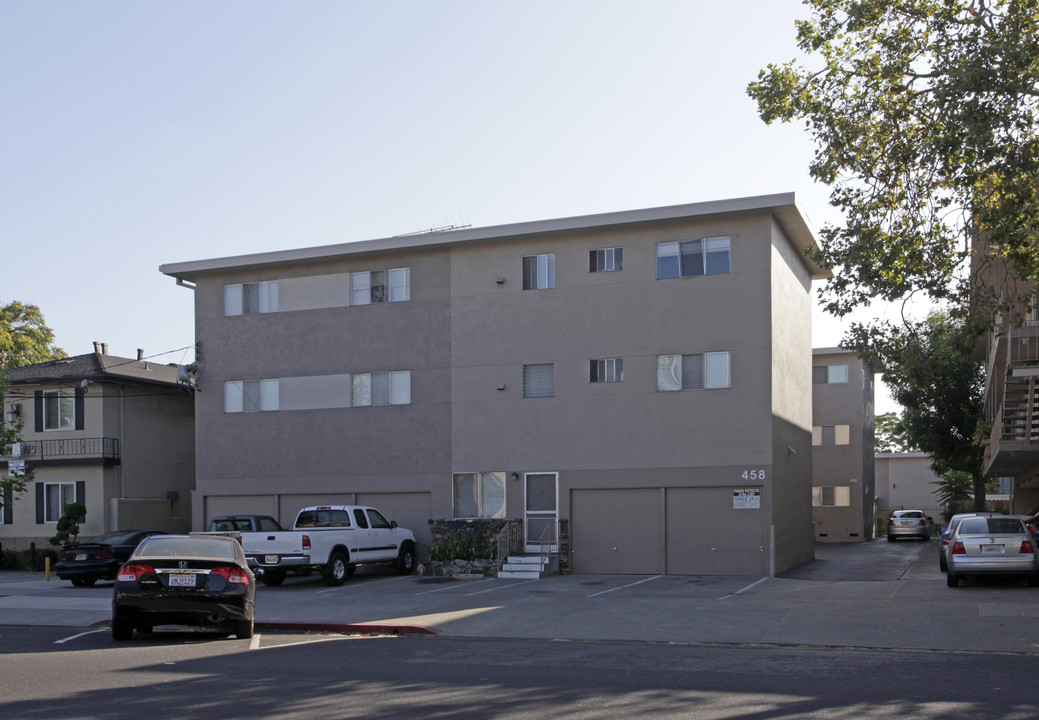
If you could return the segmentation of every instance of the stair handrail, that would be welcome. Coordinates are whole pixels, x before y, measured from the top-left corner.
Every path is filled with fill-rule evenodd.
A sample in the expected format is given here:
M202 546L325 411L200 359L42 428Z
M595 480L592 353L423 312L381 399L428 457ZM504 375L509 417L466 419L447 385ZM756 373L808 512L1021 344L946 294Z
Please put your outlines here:
M505 525L496 537L494 541L495 549L495 558L497 566L497 570L501 571L507 557L511 551L512 543L511 544L513 524L511 520L507 520Z
M557 519L546 525L541 534L538 541L539 545L539 567L542 573L546 570L548 562L551 556L552 539L546 539L546 535L550 529L553 530L552 537L558 545L558 532L559 520Z

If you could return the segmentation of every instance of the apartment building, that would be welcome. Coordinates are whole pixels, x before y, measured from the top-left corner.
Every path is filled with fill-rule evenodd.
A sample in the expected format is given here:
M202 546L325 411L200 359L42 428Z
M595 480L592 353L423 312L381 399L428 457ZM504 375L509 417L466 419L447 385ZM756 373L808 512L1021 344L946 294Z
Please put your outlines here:
M820 542L859 542L873 539L876 491L874 451L874 371L853 352L840 348L821 348L815 350L813 356L813 407L812 510L816 540Z
M430 519L507 518L523 522L526 543L560 545L575 573L771 574L813 558L811 281L828 275L803 252L817 240L792 193L389 238L163 265L160 270L194 291L199 384L195 407L197 472L192 515L197 529L216 513L263 512L288 523L304 505L356 502L377 506L428 544Z
M88 510L81 525L80 538L89 538L112 530L153 527L174 532L188 531L191 524L191 493L194 487L194 398L178 381L179 366L109 355L105 346L98 342L93 353L6 370L7 390L3 400L5 422L22 425L22 439L0 463L5 472L18 473L30 468L34 474L27 493L5 498L0 516L0 539L5 549L27 549L30 543L46 548L68 503L83 502Z

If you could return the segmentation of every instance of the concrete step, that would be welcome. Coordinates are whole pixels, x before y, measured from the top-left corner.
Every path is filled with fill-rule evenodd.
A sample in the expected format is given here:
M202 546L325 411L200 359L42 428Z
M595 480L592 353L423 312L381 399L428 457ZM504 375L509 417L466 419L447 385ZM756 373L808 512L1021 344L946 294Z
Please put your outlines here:
M498 572L498 579L539 579L542 577L542 573L537 570L506 570L504 568Z

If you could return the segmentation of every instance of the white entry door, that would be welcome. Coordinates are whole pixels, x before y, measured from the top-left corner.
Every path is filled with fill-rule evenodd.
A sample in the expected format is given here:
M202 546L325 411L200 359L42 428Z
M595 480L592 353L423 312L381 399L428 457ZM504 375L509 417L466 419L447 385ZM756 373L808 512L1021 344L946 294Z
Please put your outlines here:
M547 544L550 551L558 551L558 473L526 473L525 478L525 539L527 552L540 552L543 543Z

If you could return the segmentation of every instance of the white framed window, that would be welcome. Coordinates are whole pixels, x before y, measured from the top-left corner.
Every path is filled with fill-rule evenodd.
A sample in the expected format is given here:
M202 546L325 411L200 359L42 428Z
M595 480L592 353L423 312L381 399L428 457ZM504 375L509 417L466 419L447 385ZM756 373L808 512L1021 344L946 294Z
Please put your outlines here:
M401 302L410 300L410 268L396 268L387 270L354 272L350 274L351 305L363 305L387 302Z
M532 364L523 366L523 398L548 397L554 397L554 364Z
M75 393L71 390L43 391L43 430L70 430L75 428Z
M453 494L453 517L457 519L490 518L505 518L505 472L473 473L457 473L452 476Z
M691 240L657 243L657 279L667 279L683 277L693 277L702 275L725 274L730 273L730 253L731 241L729 236L719 236Z
M813 507L846 507L850 506L850 487L846 486L814 486L812 492L812 503Z
M846 383L849 381L848 364L841 364L839 365L826 365L813 367L813 384L835 384Z
M836 425L834 426L813 426L813 446L850 445L850 425Z
M594 383L617 382L623 382L623 359L619 358L606 358L604 359L594 359L590 360L590 382Z
M623 249L619 247L612 247L610 248L598 249L589 251L589 272L608 272L621 271L623 268Z
M268 313L278 312L278 285L277 281L262 282L225 285L224 292L225 316L236 316L245 314Z
M542 254L533 256L526 256L522 258L523 290L533 290L550 289L555 287L555 254Z
M729 388L731 384L730 371L730 352L711 352L706 353L658 355L657 390L666 392L696 389L718 389Z
M269 411L275 411L279 409L279 381L274 379L249 381L233 381L225 382L225 413L233 413Z
M67 505L76 501L76 486L74 482L66 482L62 483L44 483L44 522L49 523L56 523L64 513Z
M411 386L410 371L387 372L356 373L351 375L351 404L356 407L395 405L406 405L411 403Z

